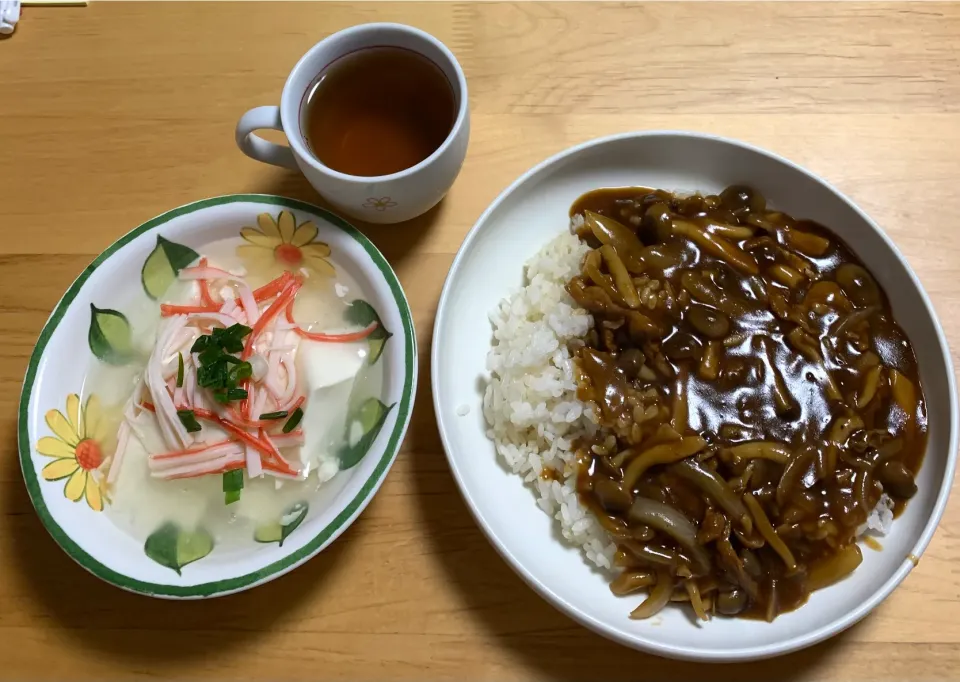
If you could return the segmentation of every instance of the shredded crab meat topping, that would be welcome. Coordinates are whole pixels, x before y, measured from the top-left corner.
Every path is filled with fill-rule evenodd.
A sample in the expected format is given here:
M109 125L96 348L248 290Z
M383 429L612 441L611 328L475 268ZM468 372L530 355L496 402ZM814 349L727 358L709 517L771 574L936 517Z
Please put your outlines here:
M149 360L124 410L115 452L103 463L107 483L116 481L130 437L145 440L137 421L147 412L154 417L166 451L149 455L151 476L163 479L191 478L245 469L249 477L269 475L279 478L304 478L308 472L305 466L282 452L304 445L303 431L292 422L287 429L287 417L303 407L307 396L296 371L296 356L302 340L333 343L358 341L376 330L376 323L356 332L320 333L301 328L293 318L292 308L304 276L287 272L254 290L243 275L210 265L204 257L196 265L180 270L179 279L192 282L192 300L185 303L161 303L162 321ZM193 349L202 336L213 336L217 330L229 330L238 324L243 349L223 360L229 368L248 362L250 370L226 399L201 386L205 360Z

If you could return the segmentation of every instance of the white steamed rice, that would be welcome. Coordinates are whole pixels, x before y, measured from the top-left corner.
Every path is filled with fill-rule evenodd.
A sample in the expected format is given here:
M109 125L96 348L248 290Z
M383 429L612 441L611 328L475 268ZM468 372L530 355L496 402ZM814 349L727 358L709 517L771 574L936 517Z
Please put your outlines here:
M491 377L484 396L483 407L490 437L507 466L534 488L540 507L559 522L563 537L573 545L581 547L590 561L601 568L611 568L615 546L598 523L580 504L577 497L575 455L570 446L578 436L596 431L592 415L576 397L576 386L568 343L586 334L593 322L586 311L576 306L564 288L567 281L578 272L582 258L589 249L574 235L565 233L550 242L527 263L524 286L502 302L491 315L495 341L486 361ZM539 475L546 466L557 471L563 482Z

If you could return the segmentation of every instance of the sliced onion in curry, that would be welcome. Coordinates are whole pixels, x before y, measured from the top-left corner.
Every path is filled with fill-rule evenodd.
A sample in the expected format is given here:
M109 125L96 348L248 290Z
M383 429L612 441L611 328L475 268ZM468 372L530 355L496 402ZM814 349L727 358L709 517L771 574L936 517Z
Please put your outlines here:
M696 540L696 528L692 522L680 512L672 507L661 502L637 496L634 501L629 513L631 520L641 523L667 535L677 542L689 555L693 562L693 568L701 574L708 572L710 565L709 557Z

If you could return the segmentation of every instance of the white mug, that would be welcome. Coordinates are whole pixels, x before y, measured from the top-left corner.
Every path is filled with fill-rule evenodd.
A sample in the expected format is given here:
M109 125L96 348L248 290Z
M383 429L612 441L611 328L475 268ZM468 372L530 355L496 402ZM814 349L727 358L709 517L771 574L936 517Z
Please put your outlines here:
M440 202L454 182L465 158L469 136L469 114L467 84L461 67L449 49L433 36L413 27L389 23L372 23L352 27L329 36L312 47L293 68L283 88L280 106L261 106L246 112L239 120L236 131L236 142L244 153L254 159L275 165L301 171L318 193L338 211L371 223L398 223L421 215ZM446 76L452 87L457 114L453 127L444 141L430 156L414 166L390 175L364 177L341 173L326 166L311 152L301 128L301 110L308 88L331 63L349 53L370 47L400 47L416 52L434 63ZM285 132L289 146L272 143L254 134L257 129L275 129Z

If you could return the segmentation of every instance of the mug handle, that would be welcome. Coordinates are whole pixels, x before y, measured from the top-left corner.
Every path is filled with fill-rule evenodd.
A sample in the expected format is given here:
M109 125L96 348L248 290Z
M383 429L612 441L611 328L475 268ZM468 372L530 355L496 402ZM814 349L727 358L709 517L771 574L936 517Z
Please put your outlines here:
M253 159L274 165L295 170L299 170L293 153L290 147L273 143L255 135L254 131L261 129L271 129L283 131L279 106L260 106L247 111L238 122L236 130L236 143L242 152Z

